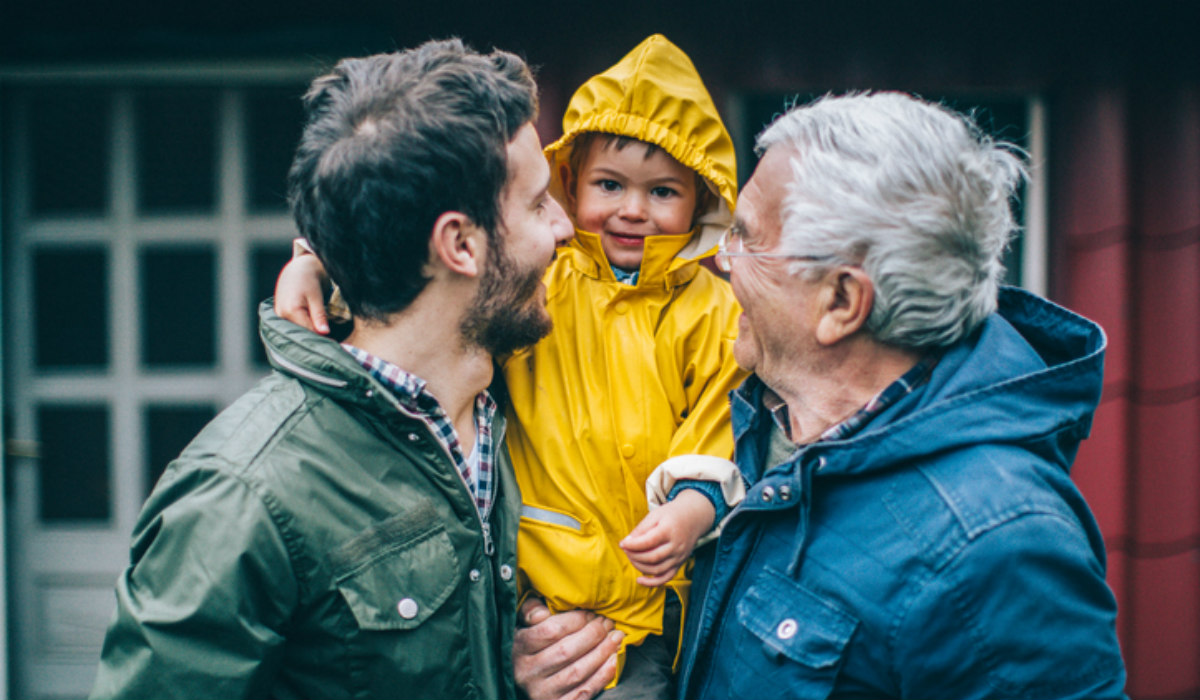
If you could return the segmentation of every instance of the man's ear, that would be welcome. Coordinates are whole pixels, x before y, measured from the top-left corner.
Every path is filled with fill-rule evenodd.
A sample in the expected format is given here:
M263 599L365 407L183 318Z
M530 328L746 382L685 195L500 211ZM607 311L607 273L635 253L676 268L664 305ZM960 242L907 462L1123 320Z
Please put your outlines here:
M816 328L816 340L823 345L832 345L854 334L865 325L873 307L874 289L873 282L861 268L853 267L839 267L832 271L822 287L820 297L822 305L821 316Z
M456 274L475 278L482 270L482 261L486 251L486 233L464 213L449 210L440 215L434 224L430 239L430 264L439 265Z

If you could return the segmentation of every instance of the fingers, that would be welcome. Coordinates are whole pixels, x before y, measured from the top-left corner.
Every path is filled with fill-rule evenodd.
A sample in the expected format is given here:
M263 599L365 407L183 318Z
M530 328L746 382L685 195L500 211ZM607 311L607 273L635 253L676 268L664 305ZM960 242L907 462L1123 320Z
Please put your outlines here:
M575 656L580 655L592 646L601 642L608 629L603 626L612 622L587 611L577 610L551 615L548 609L542 610L536 607L528 610L524 605L521 610L526 611L525 620L534 619L538 621L525 628L517 630L513 645L524 655L536 654L552 647L557 648L557 653L566 656L566 662L571 661L573 651Z
M643 579L658 579L665 575L669 581L676 570L687 559L686 555L673 554L651 562L643 561L639 562L630 557L635 568L644 575L638 579L638 583L645 585L659 585L656 583L645 583Z
M626 554L632 563L641 570L641 566L660 566L679 556L680 549L675 543L667 541L651 549L640 551L632 551L626 550Z
M532 700L567 697L590 698L602 689L615 674L615 654L624 635L613 628L611 620L581 610L549 616L534 626L518 630L514 642L514 669L517 680ZM523 606L522 610L533 615L539 614L536 606ZM559 633L568 629L576 630L565 635ZM576 628L580 621L585 621L581 627Z
M325 336L329 333L329 327L323 297L319 294L315 295L309 294L306 299L308 308L308 313L311 319L314 331Z
M635 552L646 552L670 542L670 533L664 528L658 527L654 524L647 525L647 521L643 520L631 533L621 540L619 544L626 553Z
M608 653L602 665L585 681L564 695L574 700L589 700L599 694L615 676L617 665L616 649Z
M518 620L525 626L534 626L550 617L551 613L549 609L541 599L535 596L530 596L522 604L518 613Z
M314 255L302 255L285 265L276 282L275 293L275 312L282 318L317 333L327 334L329 330L324 303L322 284L324 273L319 261Z
M628 558L635 568L644 575L637 578L637 583L646 586L659 586L673 578L680 565L687 555L678 553L670 543L665 544L646 553L626 552Z
M678 569L678 566L670 566L664 573L657 575L653 575L641 576L637 578L637 584L650 587L655 587L663 585L673 579Z
M301 292L292 290L289 286L281 283L289 279L290 262L281 274L274 294L274 311L279 317L311 330L316 330L311 326L309 314L305 310L308 300L307 296Z
M616 655L621 640L625 636L619 631L611 630L600 643L568 665L547 677L545 686L549 692L548 697L566 697L584 699L591 698L600 692L614 676L616 671Z
M627 536L627 538L643 536L654 528L658 521L658 516L657 512L653 511L643 518Z
M284 306L277 299L275 307L276 314L282 318L311 331L317 332L306 306Z

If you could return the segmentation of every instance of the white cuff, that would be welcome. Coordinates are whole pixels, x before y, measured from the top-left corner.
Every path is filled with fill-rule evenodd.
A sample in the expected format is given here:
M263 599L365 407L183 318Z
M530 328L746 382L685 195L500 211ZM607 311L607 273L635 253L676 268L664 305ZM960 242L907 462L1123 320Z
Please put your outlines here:
M671 490L678 481L687 479L714 482L720 486L725 501L731 508L741 502L745 496L745 488L739 470L731 460L705 455L681 455L669 459L661 463L646 481L646 494L651 510L666 503Z

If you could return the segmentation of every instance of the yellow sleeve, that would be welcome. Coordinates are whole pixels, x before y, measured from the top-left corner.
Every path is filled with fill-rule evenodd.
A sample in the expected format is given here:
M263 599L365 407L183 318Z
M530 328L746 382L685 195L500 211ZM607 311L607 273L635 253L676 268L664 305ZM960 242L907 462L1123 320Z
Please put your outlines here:
M671 441L668 457L692 454L707 455L729 459L733 456L733 441L728 394L743 382L748 374L737 366L732 352L737 333L737 323L741 310L727 283L704 270L676 301L675 308L670 312L681 324L677 330L672 351L680 369L686 403L679 417L679 425Z

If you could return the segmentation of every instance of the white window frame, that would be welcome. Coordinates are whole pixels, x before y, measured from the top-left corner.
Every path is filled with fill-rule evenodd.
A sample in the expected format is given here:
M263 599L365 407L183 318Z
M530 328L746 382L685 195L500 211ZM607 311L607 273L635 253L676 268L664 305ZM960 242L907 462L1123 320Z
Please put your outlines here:
M0 692L14 696L87 694L81 683L95 673L99 647L75 642L72 629L110 614L112 584L128 557L128 541L146 489L143 467L145 457L144 408L151 403L208 403L221 408L242 393L264 372L254 364L246 319L257 300L249 299L251 245L289 241L295 232L288 213L252 214L247 211L248 190L245 186L246 126L244 94L258 86L303 85L330 66L314 60L244 62L154 63L128 65L20 66L0 69L0 100L12 94L11 88L70 86L112 88L108 206L95 216L32 217L29 208L31 183L25 174L12 177L10 191L0 190L0 204L9 207L12 222L0 292L0 311L8 331L1 353L4 395L11 406L12 435L0 458L0 478L11 469L15 494L37 494L36 408L41 404L97 402L108 407L111 515L109 521L71 525L41 523L35 499L17 498L8 519L0 516L0 534L14 559L14 587L7 588L7 572L0 569L0 601L15 595L14 618L7 618L8 603L0 611L0 630L12 623L21 637L10 651L7 634L0 636ZM136 210L134 92L142 88L192 86L218 90L216 208L200 217L139 214ZM216 362L203 370L159 370L139 366L141 328L138 319L139 248L146 243L190 245L202 241L213 247L217 266ZM32 275L33 251L44 244L69 246L76 243L99 244L108 252L109 364L102 371L36 368L32 341L12 342L15 333L34 329ZM4 168L30 162L27 139L14 139L15 132L29 133L20 120L28 118L16 103L13 121L0 124ZM41 560L43 550L64 561L104 560L104 571L83 571ZM69 612L98 598L107 598L107 609L73 618ZM41 596L43 584L57 587L58 603ZM41 625L43 611L56 605L62 609L45 617L62 624ZM3 531L10 518L15 527Z

